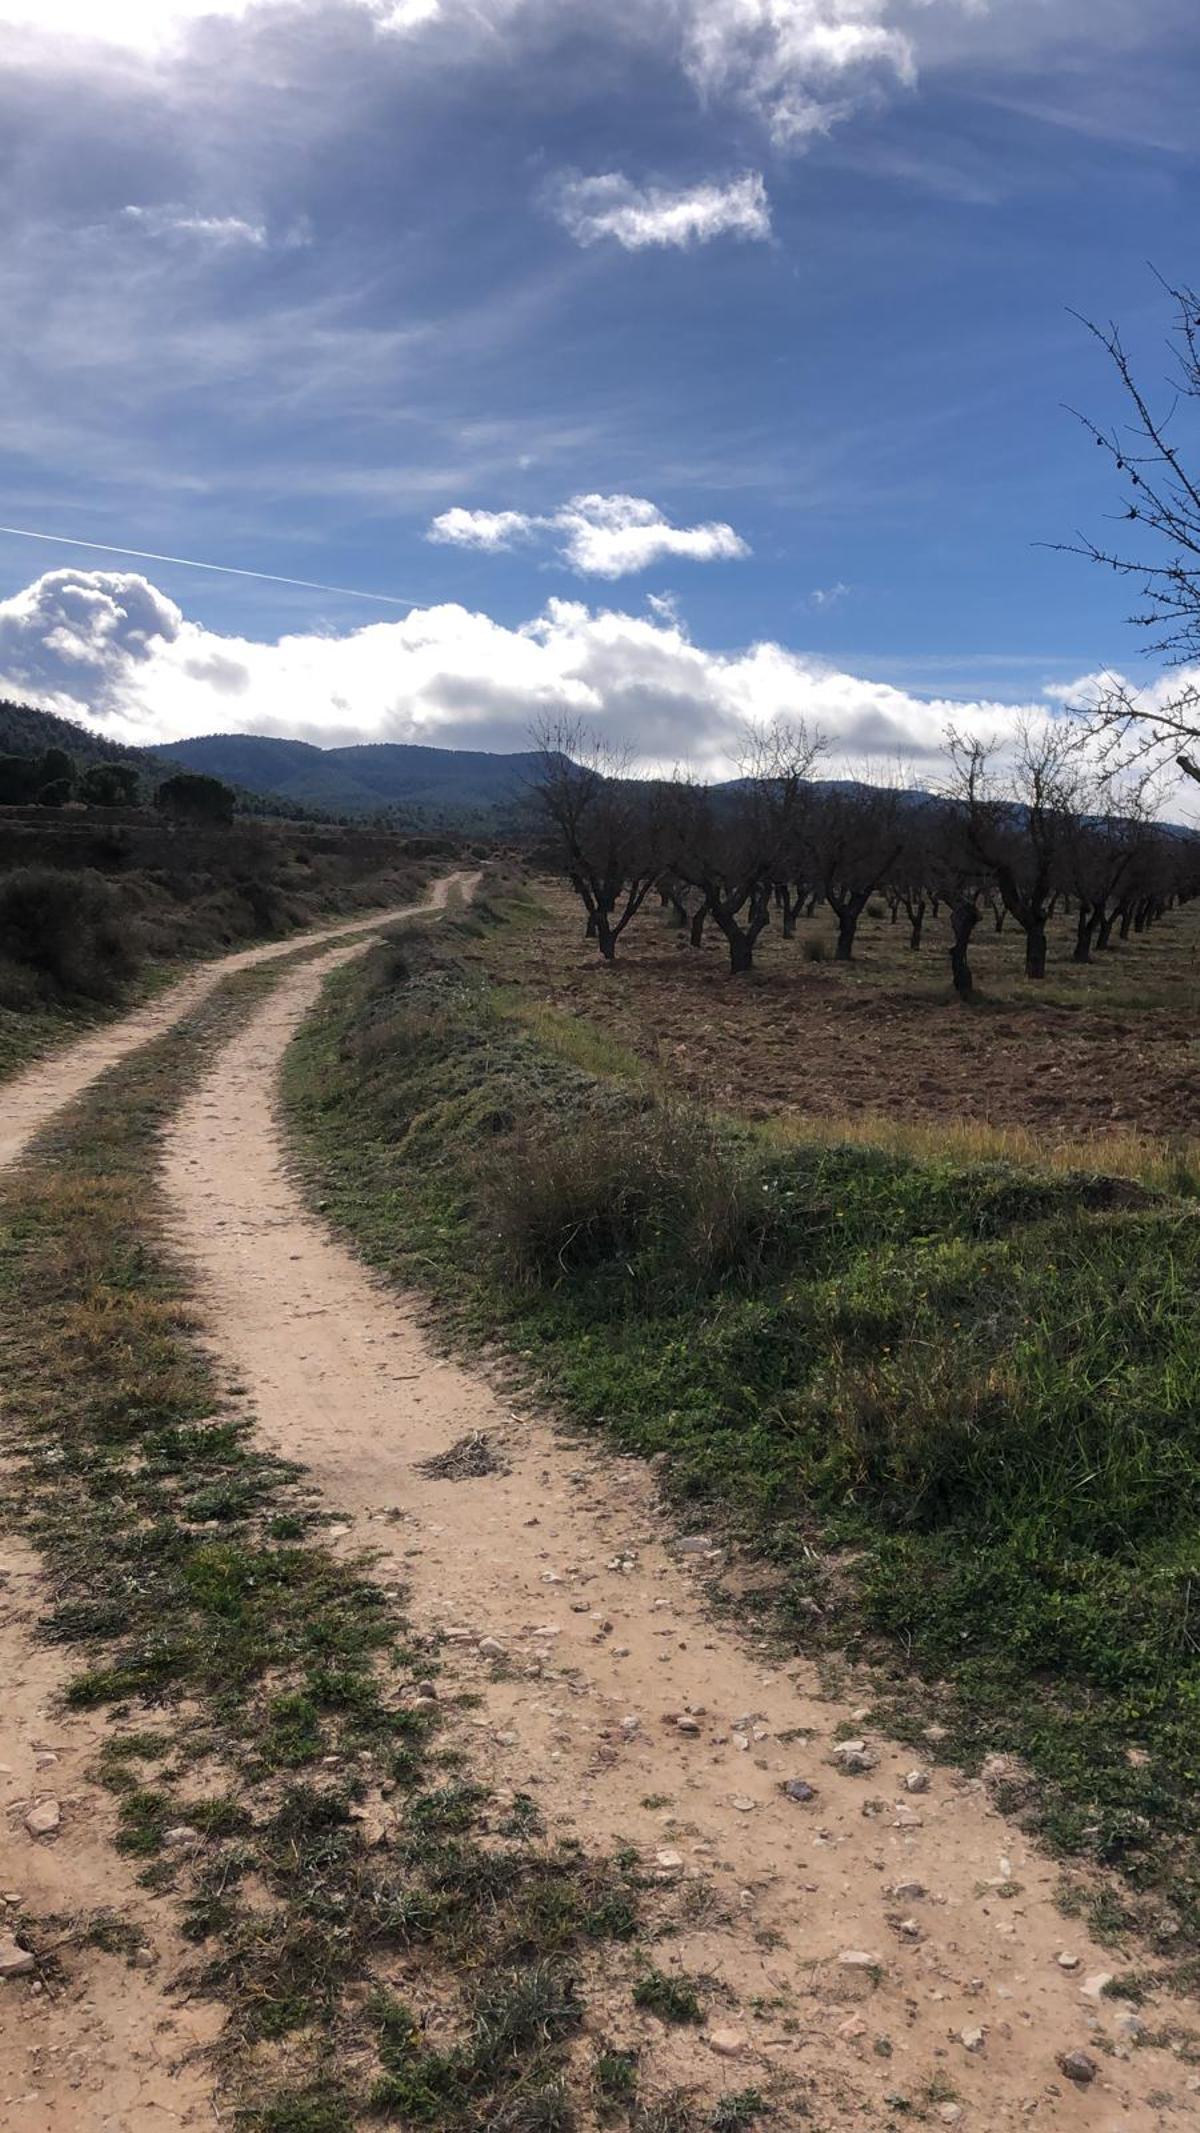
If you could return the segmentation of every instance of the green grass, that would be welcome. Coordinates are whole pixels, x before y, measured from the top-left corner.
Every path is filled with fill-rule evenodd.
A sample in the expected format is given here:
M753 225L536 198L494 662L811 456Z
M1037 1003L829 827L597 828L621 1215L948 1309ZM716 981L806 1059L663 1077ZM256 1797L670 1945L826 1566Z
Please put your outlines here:
M637 1872L545 1841L536 1815L513 1813L495 1830L488 1796L438 1743L439 1712L410 1700L415 1683L438 1664L363 1564L337 1560L320 1544L325 1516L297 1470L256 1444L252 1418L219 1381L198 1329L185 1275L167 1248L153 1179L157 1136L197 1071L279 977L277 965L229 979L190 1018L107 1076L0 1185L0 1326L12 1481L4 1509L47 1561L53 1604L41 1630L78 1657L65 1700L107 1716L92 1776L113 1795L117 1845L147 1886L173 1899L194 1956L187 1987L223 2003L222 2077L243 2125L260 2133L330 2133L373 2122L371 2085L396 2078L366 2004L377 1964L412 1968L468 2041L470 2122L533 2128L568 2122L551 2110L585 2006L580 1976L598 1947L641 1932ZM359 1814L369 1798L390 1817L387 1847L373 1845ZM445 2104L399 2122L462 2125L461 2097ZM30 1946L48 1945L49 1922L21 1919ZM103 1924L96 1945L134 1947Z
M636 2006L666 2022L676 2025L699 2024L703 2019L703 2005L694 1981L682 1974L665 1973L657 1969L649 1969L636 1983L633 1990L633 2001Z
M325 1011L293 1047L287 1089L298 1136L322 1200L376 1266L433 1292L463 1339L498 1334L573 1418L605 1427L624 1449L667 1456L665 1480L688 1515L719 1522L783 1574L778 1620L807 1649L873 1659L891 1724L913 1739L933 1717L948 1727L947 1758L1012 1751L1033 1775L1004 1798L1064 1853L1120 1870L1122 1930L1140 1922L1162 1960L1178 1963L1200 1930L1200 1252L1195 1203L1112 1179L854 1145L784 1143L656 1101L653 1090L589 1068L591 1047L516 1021L478 975L478 946L499 920L488 910L434 940L409 942L402 976L381 959L336 979Z

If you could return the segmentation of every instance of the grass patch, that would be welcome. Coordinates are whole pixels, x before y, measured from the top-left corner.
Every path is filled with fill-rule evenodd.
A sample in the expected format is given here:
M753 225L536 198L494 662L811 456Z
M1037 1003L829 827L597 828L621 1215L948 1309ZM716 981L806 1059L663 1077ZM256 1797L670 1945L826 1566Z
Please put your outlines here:
M402 977L378 960L335 978L325 1009L292 1048L287 1097L316 1190L371 1263L434 1293L463 1341L500 1337L574 1419L606 1427L624 1449L665 1456L664 1485L782 1571L781 1621L800 1643L875 1661L896 1731L914 1739L934 1716L949 1729L939 1753L958 1760L1004 1750L1027 1767L1003 1801L1061 1850L1124 1875L1123 1918L1138 1921L1164 1962L1176 1961L1200 1932L1200 1646L1193 1599L1200 1562L1200 1227L1192 1201L1102 1174L1026 1170L973 1147L909 1150L762 1130L679 1110L644 1085L592 1071L495 997L487 984L489 925L462 919L443 941L410 939Z
M673 1974L651 1969L638 1979L633 1990L634 2005L657 2016L660 2020L677 2025L695 2024L703 2021L703 2007L694 1982L680 1973Z
M229 978L190 1018L103 1079L0 1186L0 1335L6 1358L5 1407L16 1464L8 1513L47 1561L54 1600L42 1630L81 1658L66 1701L109 1714L95 1774L116 1800L118 1841L149 1887L174 1894L195 1959L189 1986L224 2003L223 2072L243 2125L264 2133L339 2133L369 2121L372 2084L401 2079L366 2008L375 1964L413 1965L467 2038L471 2123L567 2126L562 2082L584 2002L579 1973L598 1942L637 1931L635 1877L572 1849L546 1846L536 1814L512 1812L496 1837L486 1792L461 1771L449 1782L433 1737L440 1717L411 1696L433 1661L363 1565L338 1560L320 1545L321 1519L299 1471L257 1445L250 1417L219 1381L198 1333L184 1275L165 1244L152 1179L158 1133L197 1071L277 980L278 965ZM452 2127L464 2122L450 2096L415 2122ZM387 1846L373 1844L362 1817L365 1805L389 1822ZM104 1923L97 1945L128 1945Z

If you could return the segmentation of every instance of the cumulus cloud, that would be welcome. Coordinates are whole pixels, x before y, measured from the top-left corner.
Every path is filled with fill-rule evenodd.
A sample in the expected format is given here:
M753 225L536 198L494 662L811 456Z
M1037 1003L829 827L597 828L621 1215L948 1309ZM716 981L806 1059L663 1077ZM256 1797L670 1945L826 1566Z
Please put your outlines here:
M1011 705L921 698L770 641L723 652L696 644L676 616L662 608L647 616L555 598L527 623L513 628L452 602L338 635L291 635L273 643L223 636L192 621L146 578L128 572L53 571L0 605L0 689L78 717L129 743L169 740L220 730L306 737L321 742L382 739L512 750L525 746L531 722L544 715L579 716L630 749L647 770L689 760L702 775L725 776L736 762L745 725L801 715L828 732L842 761L907 756L933 767L946 723L988 735L1012 730L1019 712Z
M626 176L615 172L588 177L567 173L550 188L548 197L552 212L576 242L586 246L609 238L631 252L654 247L691 248L725 235L754 240L767 240L771 232L769 204L762 175L749 173L722 184L712 182L681 189L658 185L638 186Z
M515 510L489 511L454 507L442 513L431 522L426 538L434 544L452 545L492 552L509 549L528 536L538 524L543 523Z
M746 558L751 549L729 524L712 522L678 528L650 501L627 495L586 494L575 498L557 514L554 523L566 535L563 553L577 572L612 579L638 571L668 557L699 561Z
M185 625L181 609L138 572L59 570L50 572L0 605L0 669L9 695L28 695L55 708L85 709L102 718L119 708L126 677L180 640Z
M752 551L728 523L709 522L688 527L675 526L650 500L622 494L579 494L550 515L532 516L514 510L490 511L454 507L434 518L425 537L432 542L495 553L509 548L541 531L556 537L560 555L577 573L612 579L637 572L665 558L705 561L745 558Z

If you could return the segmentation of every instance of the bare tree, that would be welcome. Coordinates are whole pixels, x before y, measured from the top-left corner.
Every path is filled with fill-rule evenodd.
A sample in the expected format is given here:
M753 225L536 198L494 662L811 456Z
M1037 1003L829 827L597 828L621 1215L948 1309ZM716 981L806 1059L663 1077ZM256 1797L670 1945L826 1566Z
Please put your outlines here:
M615 960L617 941L640 909L663 868L657 786L633 780L629 756L588 734L579 723L560 719L536 729L537 764L531 782L532 797L555 859L585 907L588 933L607 962Z
M741 754L741 778L727 787L702 787L681 775L674 783L669 811L672 870L700 893L700 899L692 918L692 942L698 946L705 922L710 919L722 933L728 946L731 976L751 972L757 941L770 922L773 896L780 881L789 880L803 842L803 828L811 803L811 773L826 744L802 723L779 722L748 735Z
M1048 928L1064 853L1078 811L1080 733L1070 722L1036 724L1026 721L1018 726L1012 766L1004 776L994 767L995 745L950 732L948 742L952 766L951 792L964 811L967 842L977 861L994 877L1005 907L1026 934L1025 971L1029 978L1045 978Z
M1124 486L1125 541L1110 546L1082 536L1068 549L1139 585L1143 605L1129 619L1148 635L1148 648L1181 669L1200 661L1200 466L1188 464L1187 446L1179 437L1179 415L1200 402L1200 296L1186 286L1163 285L1176 307L1175 329L1169 340L1171 367L1159 408L1138 378L1117 326L1083 321L1105 351L1117 375L1127 410L1125 422L1106 428L1080 416L1097 447L1107 454ZM1200 682L1184 674L1175 693L1160 701L1115 679L1103 687L1095 704L1084 707L1101 736L1117 750L1128 748L1154 762L1172 759L1189 777L1200 781Z
M812 874L838 922L835 960L851 961L858 924L869 898L895 868L904 849L903 794L894 786L874 785L865 779L824 788L814 812L809 836Z
M1099 950L1107 949L1123 889L1137 878L1138 868L1153 844L1154 778L1145 771L1131 780L1097 779L1081 784L1078 809L1068 825L1063 874L1076 900L1076 934L1073 961L1083 964L1091 962L1093 945Z

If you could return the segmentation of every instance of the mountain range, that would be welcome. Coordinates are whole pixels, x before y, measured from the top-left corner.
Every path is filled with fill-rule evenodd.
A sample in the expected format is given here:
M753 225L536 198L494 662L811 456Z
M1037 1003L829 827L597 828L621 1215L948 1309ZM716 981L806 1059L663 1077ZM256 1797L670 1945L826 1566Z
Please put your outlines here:
M397 743L379 743L323 748L304 741L225 733L161 745L146 751L153 757L218 777L244 790L336 814L371 815L385 813L432 825L501 819L518 808L537 760L532 752L501 755Z

